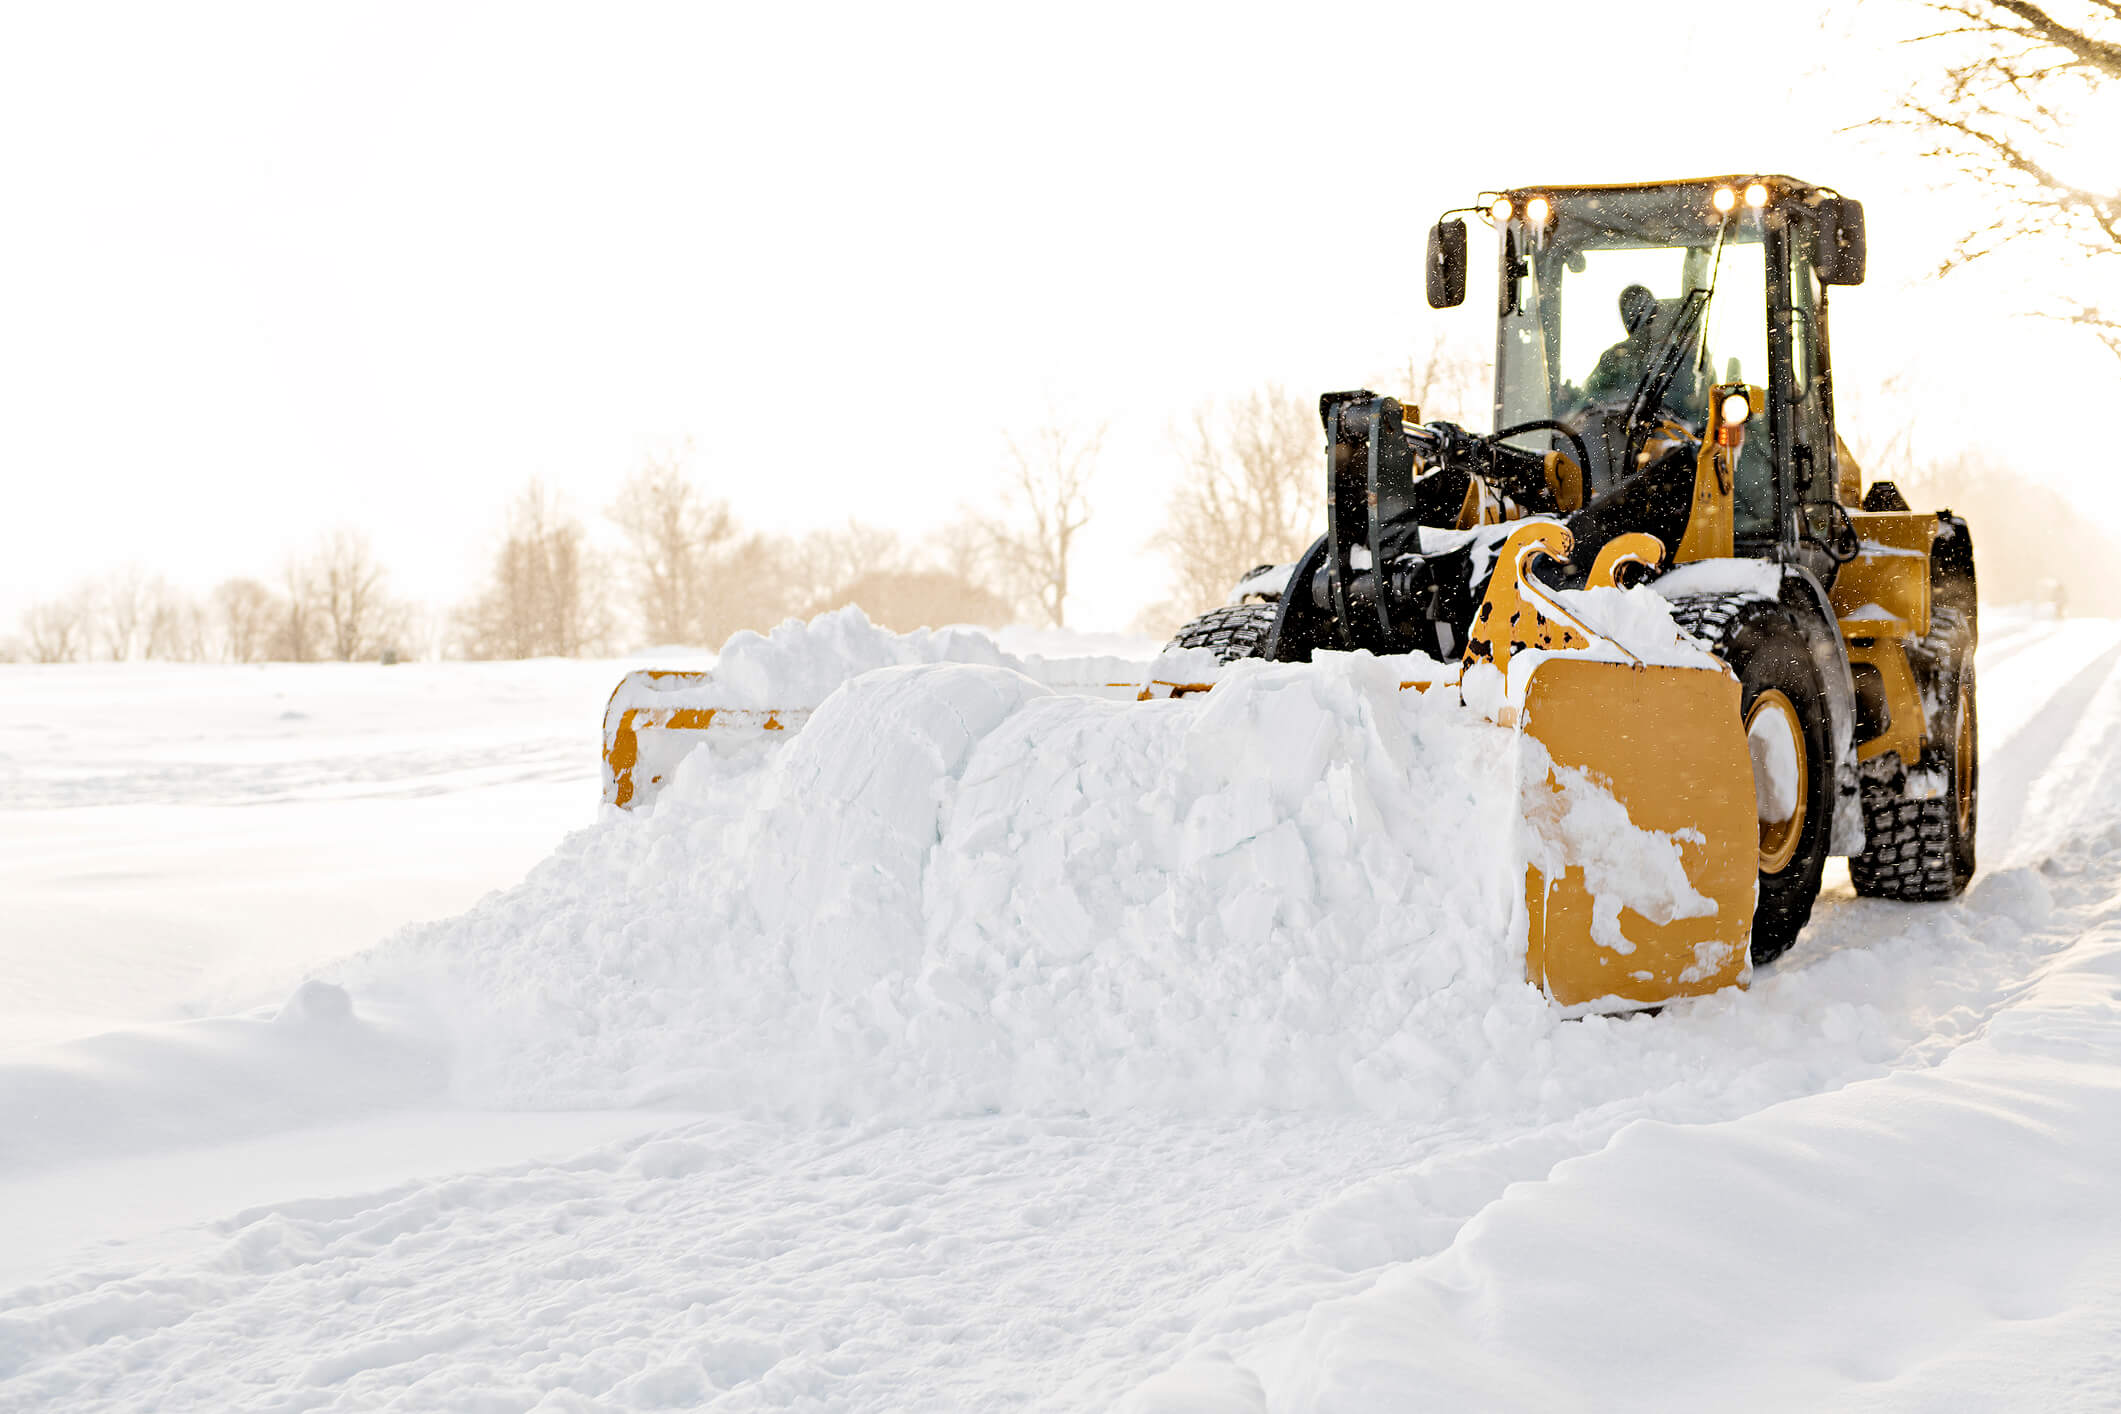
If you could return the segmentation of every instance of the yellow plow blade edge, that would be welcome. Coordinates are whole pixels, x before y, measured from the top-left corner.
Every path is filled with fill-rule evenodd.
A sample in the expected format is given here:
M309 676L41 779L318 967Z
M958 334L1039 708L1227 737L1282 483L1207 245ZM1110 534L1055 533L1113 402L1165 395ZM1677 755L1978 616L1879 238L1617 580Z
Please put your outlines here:
M1673 835L1691 887L1716 905L1713 916L1679 918L1660 924L1622 908L1619 929L1634 950L1624 954L1593 939L1593 903L1582 868L1573 864L1551 879L1533 862L1524 877L1529 918L1526 977L1560 1005L1594 1011L1624 1010L1712 992L1750 978L1749 942L1758 876L1758 833L1751 758L1740 720L1740 685L1728 672L1605 662L1558 654L1539 664L1527 687L1518 728L1544 745L1555 766L1580 768L1599 780L1625 808L1635 828Z
M606 710L603 733L603 802L627 810L646 804L697 739L690 734L710 730L798 731L811 714L808 709L752 709L687 705L683 699L687 691L701 688L711 679L703 672L646 670L628 673L614 692Z

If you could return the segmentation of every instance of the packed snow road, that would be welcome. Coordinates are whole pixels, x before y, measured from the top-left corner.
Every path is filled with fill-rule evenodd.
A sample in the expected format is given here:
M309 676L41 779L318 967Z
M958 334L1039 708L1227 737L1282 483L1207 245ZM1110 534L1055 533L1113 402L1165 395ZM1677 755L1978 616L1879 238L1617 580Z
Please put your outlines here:
M1372 894L1323 879L1308 917L1214 907L1256 879L1281 898L1299 885L1289 846L1333 825L1303 792L1246 798L1239 778L1185 754L1202 729L1239 759L1274 736L1289 699L1263 690L1182 736L1150 714L1002 703L956 672L957 715L997 714L963 780L1091 851L1074 872L965 805L942 881L943 947L848 924L901 918L871 880L799 869L818 823L795 802L750 802L779 849L734 858L831 917L793 944L770 896L701 883L696 861L742 847L712 780L649 820L576 834L520 888L277 995L276 1017L141 1030L0 1054L0 1408L933 1408L1880 1407L2112 1405L2121 1225L2102 1198L2121 1166L2121 909L2121 625L1990 617L1981 655L1984 878L1956 905L1878 905L1832 884L1804 940L1750 989L1635 1019L1556 1023L1462 953L1414 964L1366 953L1327 924ZM79 847L76 813L129 810L116 786L56 785L9 721L11 889ZM1394 730L1447 757L1450 726L1415 715L1381 725L1357 682L1316 691L1305 709L1338 724L1330 761L1394 760ZM1361 860L1366 880L1411 881L1427 948L1459 947L1481 901L1417 890L1467 843ZM52 908L35 939L10 926L0 966L39 969L78 1015L150 1015L143 988L113 999L48 956L70 915ZM72 939L150 963L155 934L94 915ZM1188 952L1148 906L1150 877L1213 927ZM370 866L356 832L318 822L353 888ZM1105 945L1082 949L1064 903L1120 921ZM1037 904L1020 939L982 933L1002 902ZM471 770L441 800L500 788ZM1131 817L1146 779L1176 794ZM312 943L295 972L347 949ZM860 1004L801 1007L820 988ZM170 986L164 1016L201 1001Z

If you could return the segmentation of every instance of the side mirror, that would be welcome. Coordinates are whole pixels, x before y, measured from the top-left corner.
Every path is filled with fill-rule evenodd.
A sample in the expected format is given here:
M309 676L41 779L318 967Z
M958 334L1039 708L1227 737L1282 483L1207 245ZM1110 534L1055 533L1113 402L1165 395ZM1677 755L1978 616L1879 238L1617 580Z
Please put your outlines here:
M1432 309L1454 308L1462 304L1465 297L1467 266L1467 228L1463 219L1438 222L1429 232L1426 263L1426 300Z
M1866 270L1866 242L1863 206L1858 200L1834 197L1820 205L1817 216L1817 248L1815 252L1815 266L1821 283L1828 286L1859 285L1864 282Z

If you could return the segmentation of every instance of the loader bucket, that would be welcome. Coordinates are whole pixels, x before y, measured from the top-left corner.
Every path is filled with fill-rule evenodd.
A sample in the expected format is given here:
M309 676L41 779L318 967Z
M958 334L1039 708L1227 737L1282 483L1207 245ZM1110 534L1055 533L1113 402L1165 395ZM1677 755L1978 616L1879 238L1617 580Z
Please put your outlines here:
M1750 974L1749 940L1756 893L1759 837L1748 743L1740 722L1740 685L1728 671L1619 663L1560 652L1539 663L1526 687L1519 729L1543 745L1554 769L1579 768L1601 782L1624 807L1634 827L1672 836L1693 890L1714 904L1714 914L1655 922L1626 907L1618 915L1627 951L1594 937L1592 896L1582 867L1572 863L1550 879L1536 860L1526 867L1527 979L1561 1006L1591 1011L1625 1011L1746 982ZM1557 787L1552 769L1534 757L1541 779L1525 782L1528 799Z
M686 699L709 681L708 673L646 670L626 674L608 702L603 731L604 804L630 810L648 804L677 762L709 731L732 733L786 732L799 729L811 713L805 709L748 709L698 705Z

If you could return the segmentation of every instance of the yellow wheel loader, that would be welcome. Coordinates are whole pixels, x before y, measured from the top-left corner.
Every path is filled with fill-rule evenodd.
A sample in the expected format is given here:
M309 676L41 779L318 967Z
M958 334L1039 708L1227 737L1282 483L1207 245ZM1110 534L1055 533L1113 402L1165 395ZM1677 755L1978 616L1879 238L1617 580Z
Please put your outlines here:
M1497 876L1524 897L1522 947L1526 979L1570 1011L1626 1012L1738 984L1791 945L1808 919L1828 854L1845 855L1859 893L1895 899L1943 899L1961 891L1973 871L1978 769L1972 662L1976 631L1974 562L1967 524L1949 512L1915 513L1887 481L1868 486L1836 435L1827 323L1828 289L1862 282L1866 252L1860 203L1779 175L1742 176L1624 186L1514 188L1440 220L1428 235L1426 294L1438 310L1464 303L1471 211L1494 230L1499 281L1493 433L1475 434L1363 389L1323 396L1325 532L1293 566L1247 575L1233 601L1188 624L1172 645L1235 659L1307 662L1321 650L1399 655L1408 689L1447 694L1487 719L1516 763L1524 849ZM704 674L635 673L614 694L605 720L606 803L637 807L705 732L797 732L813 703L721 703ZM1604 608L1637 604L1614 589L1649 583L1690 638L1659 654L1600 627ZM1587 781L1626 812L1574 814ZM1150 682L1142 696L1178 696L1211 683Z
M1742 732L1758 888L1748 930L1751 960L1764 963L1790 947L1809 917L1828 854L1846 855L1857 892L1886 899L1945 899L1959 893L1973 873L1978 770L1973 665L1977 627L1973 550L1967 523L1947 511L1915 513L1889 481L1868 486L1836 432L1828 330L1828 290L1863 281L1866 248L1861 203L1787 177L1761 175L1600 187L1538 186L1493 193L1475 211L1495 232L1499 271L1493 434L1476 435L1362 390L1323 397L1328 530L1278 584L1193 621L1175 641L1222 656L1303 661L1322 648L1478 656L1488 588L1475 527L1524 518L1557 522L1567 547L1530 571L1555 590L1585 585L1606 549L1626 539L1655 549L1626 557L1737 681L1732 701L1683 687L1684 670L1629 693L1610 664L1549 658L1546 714L1525 727L1610 781L1632 815L1706 832L1727 785L1692 773L1690 752ZM1466 213L1450 213L1429 232L1426 285L1432 308L1463 304L1468 256ZM1558 881L1528 880L1532 980L1537 981L1543 914L1547 952L1596 957L1573 918L1555 918Z

